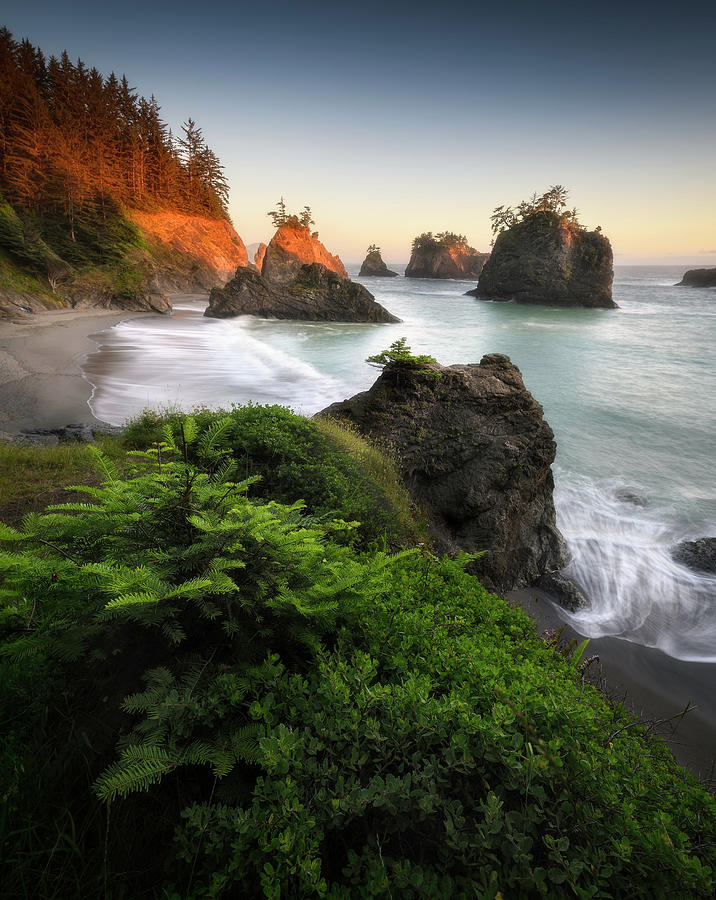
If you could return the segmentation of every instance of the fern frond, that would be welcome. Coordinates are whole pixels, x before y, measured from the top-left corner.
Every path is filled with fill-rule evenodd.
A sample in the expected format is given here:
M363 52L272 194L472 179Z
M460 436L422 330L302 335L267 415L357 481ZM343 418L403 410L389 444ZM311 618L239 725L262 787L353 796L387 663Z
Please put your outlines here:
M161 781L162 777L176 768L182 760L159 746L143 744L130 746L123 749L121 759L109 767L96 781L94 785L95 792L100 799L108 803L119 797L123 797L133 792L145 790Z

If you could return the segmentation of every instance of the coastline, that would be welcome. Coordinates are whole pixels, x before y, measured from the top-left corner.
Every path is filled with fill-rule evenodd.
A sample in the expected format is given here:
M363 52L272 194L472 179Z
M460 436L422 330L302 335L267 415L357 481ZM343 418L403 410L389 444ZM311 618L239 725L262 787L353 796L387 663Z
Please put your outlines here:
M85 356L97 349L97 343L91 339L93 335L128 319L156 315L156 313L93 309L51 311L22 319L4 319L0 321L0 431L12 436L32 427L55 428L74 422L99 423L89 406L93 386L82 375L81 363Z

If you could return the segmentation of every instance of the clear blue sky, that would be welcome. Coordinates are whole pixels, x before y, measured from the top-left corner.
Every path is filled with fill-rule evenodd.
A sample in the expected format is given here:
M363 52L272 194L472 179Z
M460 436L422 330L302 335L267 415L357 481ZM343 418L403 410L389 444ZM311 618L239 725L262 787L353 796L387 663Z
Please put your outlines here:
M290 209L311 205L323 241L348 261L359 260L369 243L381 244L386 260L406 261L412 237L425 230L463 232L479 250L489 247L489 214L497 204L513 204L556 183L565 184L587 227L601 226L613 243L617 262L641 261L716 264L716 6L706 13L659 3L501 3L367 3L345 6L316 3L127 2L116 4L3 0L0 22L50 53L67 52L104 72L124 73L141 94L157 96L165 119L176 132L187 117L195 118L224 164L231 186L231 216L245 242L268 239L271 227L265 213L282 194Z

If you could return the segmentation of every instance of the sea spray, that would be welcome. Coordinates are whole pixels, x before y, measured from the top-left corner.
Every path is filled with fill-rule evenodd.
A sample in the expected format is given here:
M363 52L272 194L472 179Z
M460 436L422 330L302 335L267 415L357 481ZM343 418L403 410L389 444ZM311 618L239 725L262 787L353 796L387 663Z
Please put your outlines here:
M627 486L613 481L598 484L590 480L557 472L555 502L559 526L568 543L571 561L565 572L582 590L590 602L588 609L564 616L579 633L595 637L614 635L648 646L656 647L677 659L705 662L716 662L716 576L690 570L672 559L671 550L679 541L699 536L677 522L673 509L650 505L632 485ZM712 523L710 533L716 533L716 523Z

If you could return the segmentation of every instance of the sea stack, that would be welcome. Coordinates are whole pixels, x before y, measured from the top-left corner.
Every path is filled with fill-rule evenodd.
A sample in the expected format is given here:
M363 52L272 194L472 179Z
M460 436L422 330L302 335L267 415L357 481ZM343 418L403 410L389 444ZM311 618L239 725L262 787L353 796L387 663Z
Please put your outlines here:
M269 281L258 273L253 266L238 267L234 277L224 288L214 288L210 294L209 305L203 314L208 317L225 318L241 315L252 315L268 318L340 322L389 323L400 321L377 302L366 288L331 271L321 264L302 265L290 283L278 285Z
M370 390L333 405L321 413L347 422L380 445L393 448L402 479L417 504L425 511L437 552L487 552L470 566L490 588L504 591L534 583L542 574L561 569L567 562L564 542L556 526L551 465L556 451L553 432L543 417L543 409L525 388L520 372L504 354L485 355L479 364L444 366L431 362L416 372L394 363L388 364Z
M397 277L399 273L389 270L382 258L380 248L375 245L371 245L367 250L367 254L360 268L359 276L380 277Z
M612 299L613 257L610 242L599 230L588 231L571 218L551 210L540 210L530 214L498 235L492 252L480 274L477 287L473 293L480 298L497 301L515 301L520 303L616 309L617 305Z
M298 274L302 266L317 263L340 277L347 278L347 273L341 259L336 255L332 255L318 239L316 232L311 232L310 228L302 224L294 217L290 217L278 227L266 249L261 268L261 274L266 280L275 285L284 285L290 283Z
M458 235L448 231L434 236L431 231L416 237L413 242L410 261L405 272L405 277L443 279L465 279L478 277L489 254L479 252L469 245L464 235Z
M684 275L681 282L676 286L709 287L716 287L716 268L700 268L696 269L688 270Z

